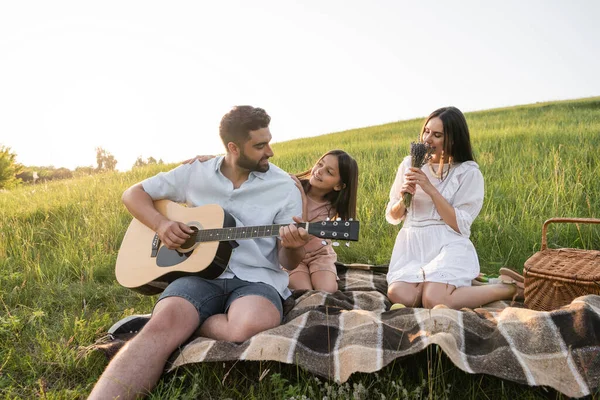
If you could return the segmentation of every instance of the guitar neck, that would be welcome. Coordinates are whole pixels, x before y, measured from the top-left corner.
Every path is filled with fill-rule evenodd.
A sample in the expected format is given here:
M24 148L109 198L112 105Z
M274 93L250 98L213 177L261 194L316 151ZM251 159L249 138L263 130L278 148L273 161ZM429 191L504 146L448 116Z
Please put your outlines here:
M196 233L196 242L202 242L225 241L241 239L247 239L269 237L278 236L280 228L283 227L289 226L289 224L276 224L274 225L253 226L247 227L237 227L214 229L209 229L201 230ZM307 221L307 223L295 224L308 230L309 224Z

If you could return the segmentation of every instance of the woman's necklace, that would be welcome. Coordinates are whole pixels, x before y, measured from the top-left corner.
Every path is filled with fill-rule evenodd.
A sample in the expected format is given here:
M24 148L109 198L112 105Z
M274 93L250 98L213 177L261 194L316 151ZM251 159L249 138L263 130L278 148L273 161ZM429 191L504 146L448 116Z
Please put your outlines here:
M441 179L442 175L442 173L439 173L434 170L433 165L432 163L428 163L429 169L432 174L433 175L439 179Z

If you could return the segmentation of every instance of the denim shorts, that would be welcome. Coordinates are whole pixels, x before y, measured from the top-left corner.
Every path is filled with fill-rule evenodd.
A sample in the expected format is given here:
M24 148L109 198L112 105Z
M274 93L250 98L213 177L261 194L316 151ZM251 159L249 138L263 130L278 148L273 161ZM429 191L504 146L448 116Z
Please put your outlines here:
M232 278L208 280L197 276L185 276L175 280L163 291L158 300L173 296L184 298L192 304L197 309L201 323L212 315L226 313L232 302L239 298L250 295L257 295L265 298L275 305L279 312L281 321L283 318L283 308L282 299L276 289L269 285L261 282L252 282L244 281L236 277Z

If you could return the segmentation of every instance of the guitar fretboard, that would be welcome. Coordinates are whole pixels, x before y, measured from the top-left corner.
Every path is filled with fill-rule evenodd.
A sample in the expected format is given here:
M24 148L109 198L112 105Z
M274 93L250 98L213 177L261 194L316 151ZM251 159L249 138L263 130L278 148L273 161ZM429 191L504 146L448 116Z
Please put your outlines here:
M200 242L223 241L240 239L279 236L279 228L288 226L290 224L279 224L275 225L270 225L246 227L237 227L199 230L196 234L195 242ZM305 223L303 227L308 230L308 223Z

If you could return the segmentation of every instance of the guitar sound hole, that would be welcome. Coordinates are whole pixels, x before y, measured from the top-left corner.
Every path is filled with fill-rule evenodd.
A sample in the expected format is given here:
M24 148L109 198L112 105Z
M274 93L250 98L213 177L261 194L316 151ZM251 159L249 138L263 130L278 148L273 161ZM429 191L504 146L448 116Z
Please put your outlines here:
M198 228L194 226L190 226L190 227L193 231L193 232L187 240L179 247L183 250L189 249L190 248L194 246L196 242L197 232L198 234Z

